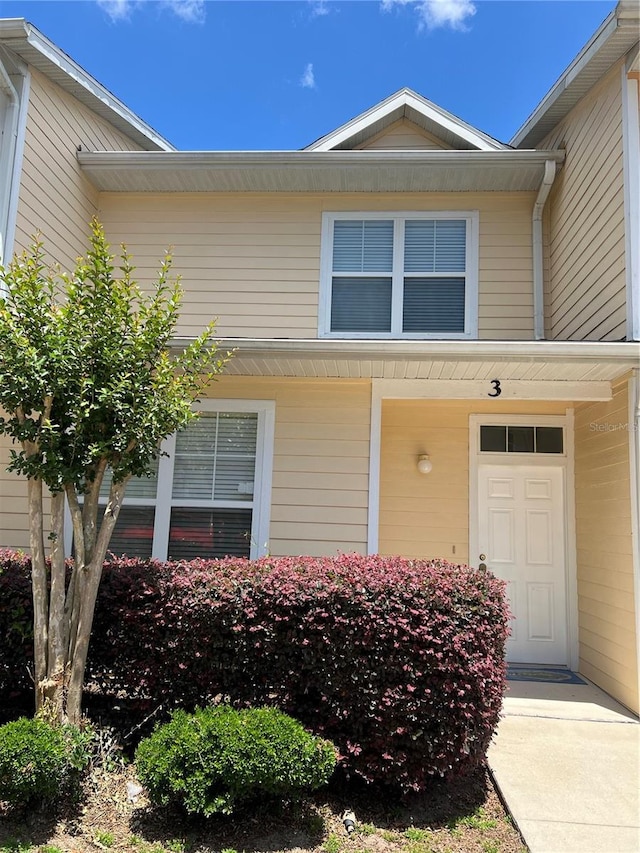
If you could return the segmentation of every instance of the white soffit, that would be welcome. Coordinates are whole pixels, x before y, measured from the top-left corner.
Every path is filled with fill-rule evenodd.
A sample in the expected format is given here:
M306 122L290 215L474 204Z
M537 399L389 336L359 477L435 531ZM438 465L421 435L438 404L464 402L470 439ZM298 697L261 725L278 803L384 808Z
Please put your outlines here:
M29 66L38 70L55 83L146 150L173 151L174 147L141 119L58 47L23 18L0 19L0 43L20 56Z
M225 374L279 377L426 380L438 383L431 388L436 396L447 396L447 383L452 383L449 395L489 396L494 387L487 384L497 379L501 382L505 400L518 390L539 399L609 399L611 395L610 383L640 364L640 344L596 342L444 341L361 341L308 339L288 340L223 338L218 340L220 350L234 353L225 370ZM189 341L177 339L172 343L177 350ZM455 382L476 383L464 387ZM511 383L511 394L506 383Z
M308 146L303 150L314 151L349 150L357 147L401 118L405 118L437 137L453 149L496 151L510 147L487 135L409 89L400 90L378 104Z
M577 56L510 141L511 146L524 149L532 148L541 142L591 88L623 57L638 43L640 32L640 6L637 0L623 0L606 19L587 44Z
M563 151L485 151L408 151L282 152L78 152L77 158L85 175L98 190L114 192L409 192L538 191L548 159L561 164L565 156Z

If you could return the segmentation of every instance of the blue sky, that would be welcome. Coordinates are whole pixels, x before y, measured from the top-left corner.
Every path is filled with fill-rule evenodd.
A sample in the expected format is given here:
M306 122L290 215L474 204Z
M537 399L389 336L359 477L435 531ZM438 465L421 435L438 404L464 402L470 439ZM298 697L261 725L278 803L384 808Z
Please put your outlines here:
M181 150L221 149L295 149L303 147L406 85L501 141L507 142L616 4L597 0L340 0L289 0L249 2L244 0L100 0L28 2L0 1L0 17L25 17L147 122Z

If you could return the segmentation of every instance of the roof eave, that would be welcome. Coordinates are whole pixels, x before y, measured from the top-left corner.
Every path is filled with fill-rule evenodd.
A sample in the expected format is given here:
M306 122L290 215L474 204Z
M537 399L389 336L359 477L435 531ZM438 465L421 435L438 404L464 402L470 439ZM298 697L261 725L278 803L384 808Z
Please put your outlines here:
M493 190L530 191L538 189L546 161L551 160L560 165L564 159L564 151L507 151L369 151L319 152L296 151L256 152L78 152L78 160L86 176L101 191L147 191L170 192L215 191L350 191L357 192L380 191L486 191Z
M402 380L402 390L410 397L413 388L422 383L422 391L428 394L438 386L438 396L486 395L486 388L478 383L489 382L498 375L508 397L526 391L530 399L611 399L613 383L623 377L640 362L640 343L482 340L478 341L423 341L221 338L217 342L220 351L233 353L225 372L232 375L360 380ZM192 339L177 339L172 342L173 352L180 352Z
M143 148L166 152L175 150L174 146L141 119L122 102L31 24L22 18L0 20L0 42L20 56L29 65L33 65L37 56L39 70L44 74L63 71L63 78L57 77L56 82L99 114L107 117L113 125Z
M598 63L605 63L601 77L637 43L640 31L637 3L620 2L610 14L523 124L512 137L509 144L516 148L530 149L539 144L555 125L572 109L591 87L588 71Z

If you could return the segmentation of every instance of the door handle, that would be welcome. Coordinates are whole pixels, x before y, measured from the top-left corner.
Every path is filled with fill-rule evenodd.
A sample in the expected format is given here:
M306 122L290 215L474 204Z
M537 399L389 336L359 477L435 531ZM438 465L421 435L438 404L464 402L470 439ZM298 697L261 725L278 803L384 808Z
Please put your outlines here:
M487 566L485 562L483 562L487 559L485 554L480 554L479 557L480 561L481 561L478 566L479 570L485 571L487 570Z

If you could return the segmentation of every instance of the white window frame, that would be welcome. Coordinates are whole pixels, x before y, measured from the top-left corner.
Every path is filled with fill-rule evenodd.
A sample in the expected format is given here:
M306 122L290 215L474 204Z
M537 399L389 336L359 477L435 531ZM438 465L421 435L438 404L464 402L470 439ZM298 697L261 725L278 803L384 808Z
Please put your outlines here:
M252 509L252 522L250 542L250 559L256 559L269 553L269 539L275 420L275 401L265 400L204 399L193 405L194 411L205 413L222 412L244 412L257 414L256 459L253 498L249 501L215 501L215 508ZM162 442L158 468L156 498L127 497L125 490L123 506L155 507L154 525L151 558L163 561L167 560L169 541L170 520L172 507L212 507L212 501L173 500L172 493L175 458L176 432ZM71 552L71 540L66 551Z
M479 212L475 210L421 211L358 211L324 212L322 216L321 241L319 310L319 337L325 338L374 339L473 339L478 336L478 281L479 259ZM402 332L404 285L404 226L407 219L439 220L450 219L464 219L466 223L465 319L463 332ZM393 270L390 276L392 281L391 332L332 332L331 327L331 309L333 266L333 245L334 223L339 220L394 220ZM449 274L453 277L460 277L460 272ZM445 278L447 273L439 274Z

